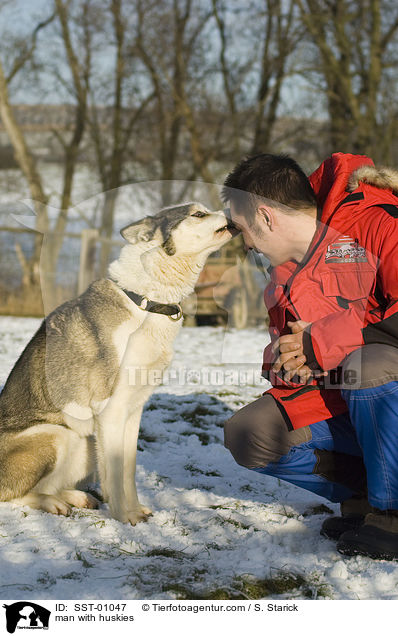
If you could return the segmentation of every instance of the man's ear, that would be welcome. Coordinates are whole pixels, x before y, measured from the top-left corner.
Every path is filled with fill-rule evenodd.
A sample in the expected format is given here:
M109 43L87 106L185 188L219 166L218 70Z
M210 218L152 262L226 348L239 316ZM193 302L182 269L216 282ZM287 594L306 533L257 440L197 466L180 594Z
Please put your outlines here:
M268 206L264 205L260 205L258 208L258 212L268 227L270 231L273 231L274 220L272 211Z
M133 223L126 226L120 230L121 236L130 243L133 244L143 241L148 241L152 240L156 231L158 225L155 219L151 217L147 217L145 218Z

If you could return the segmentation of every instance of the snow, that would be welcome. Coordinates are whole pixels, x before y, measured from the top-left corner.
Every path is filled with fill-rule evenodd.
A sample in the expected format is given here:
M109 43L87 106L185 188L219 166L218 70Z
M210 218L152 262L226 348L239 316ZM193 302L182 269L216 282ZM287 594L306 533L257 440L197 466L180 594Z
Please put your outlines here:
M132 527L111 519L106 505L95 511L75 509L71 517L61 517L0 502L0 597L4 599L140 599L211 598L221 593L221 598L259 598L398 599L398 569L394 563L373 561L364 557L348 558L337 553L334 543L320 536L320 525L330 512L338 512L338 506L303 490L238 466L223 445L222 421L239 408L259 396L267 386L259 377L261 352L268 339L266 331L258 328L239 331L208 327L182 329L175 344L175 356L165 384L154 393L144 411L138 457L137 482L142 502L152 508L154 514L148 522ZM36 319L0 317L0 385L4 383L15 360L39 325ZM279 585L288 580L288 588ZM232 376L239 369L240 377ZM264 587L253 587L262 582Z

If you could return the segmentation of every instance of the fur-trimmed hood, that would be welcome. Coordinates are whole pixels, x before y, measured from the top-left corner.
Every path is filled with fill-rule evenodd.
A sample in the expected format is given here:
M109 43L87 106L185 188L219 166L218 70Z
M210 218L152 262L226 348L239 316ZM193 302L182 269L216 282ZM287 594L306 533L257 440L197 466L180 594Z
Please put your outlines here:
M356 155L344 153L334 153L321 164L315 172L310 175L309 179L317 199L318 205L322 212L322 222L327 223L330 216L334 214L336 208L345 198L362 184L384 189L383 197L391 198L393 204L398 193L398 172L390 168L377 168L369 157L362 155Z
M347 192L353 192L358 187L361 182L378 188L391 190L396 195L398 195L398 171L387 167L377 167L368 165L364 165L352 172L348 180L347 187Z

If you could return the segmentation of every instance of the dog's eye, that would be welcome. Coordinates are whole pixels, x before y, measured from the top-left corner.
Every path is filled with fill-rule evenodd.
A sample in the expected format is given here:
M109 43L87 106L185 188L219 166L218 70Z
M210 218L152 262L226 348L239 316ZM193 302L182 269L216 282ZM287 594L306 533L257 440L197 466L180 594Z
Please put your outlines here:
M200 218L208 216L208 214L202 211L198 211L190 215L192 216Z

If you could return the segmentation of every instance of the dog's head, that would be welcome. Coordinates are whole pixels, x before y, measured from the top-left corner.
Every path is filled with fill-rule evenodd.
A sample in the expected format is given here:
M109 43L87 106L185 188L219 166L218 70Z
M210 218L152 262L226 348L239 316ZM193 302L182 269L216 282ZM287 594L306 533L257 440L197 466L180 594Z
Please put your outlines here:
M141 242L153 242L154 246L161 246L168 256L179 255L188 255L208 251L209 253L218 249L238 233L226 215L223 211L212 212L205 208L202 204L194 202L164 208L156 215L148 217L124 227L121 231L122 237L130 243L135 244Z

